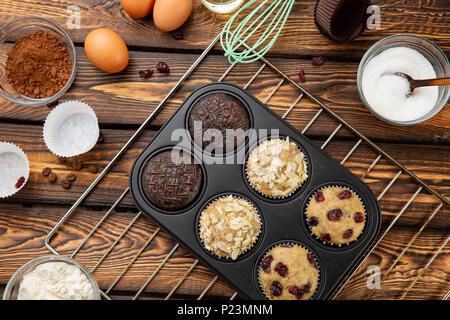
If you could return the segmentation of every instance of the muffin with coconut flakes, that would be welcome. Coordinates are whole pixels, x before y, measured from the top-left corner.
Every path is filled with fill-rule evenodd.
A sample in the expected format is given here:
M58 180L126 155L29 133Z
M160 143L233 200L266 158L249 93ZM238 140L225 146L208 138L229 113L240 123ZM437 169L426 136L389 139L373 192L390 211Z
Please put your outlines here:
M232 195L216 199L202 211L200 218L199 230L201 241L206 249L215 255L221 258L229 258L236 260L239 256L253 247L259 235L261 228L261 222L260 217L256 209L249 201Z
M280 198L288 196L298 189L308 177L307 170L307 165L304 154L294 142L289 141L289 136L286 140L278 139L267 140L258 146L251 152L246 164L247 177L252 187L262 194L274 198Z

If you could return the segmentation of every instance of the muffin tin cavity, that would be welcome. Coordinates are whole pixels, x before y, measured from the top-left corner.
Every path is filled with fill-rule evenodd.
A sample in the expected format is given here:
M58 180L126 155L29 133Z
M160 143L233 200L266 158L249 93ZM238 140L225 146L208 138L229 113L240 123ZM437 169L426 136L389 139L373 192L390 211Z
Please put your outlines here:
M201 262L227 282L244 297L255 300L267 298L258 282L257 269L268 250L276 245L296 244L316 257L320 271L320 279L314 294L310 296L315 284L299 283L279 282L292 288L289 298L328 299L357 264L373 243L380 229L381 215L376 197L364 183L304 136L246 91L233 85L224 83L215 83L199 88L190 95L137 158L130 173L130 193L141 212L157 224ZM323 243L313 236L306 222L306 206L315 191L326 186L346 187L360 197L365 209L365 226L360 236L348 245L338 247ZM303 153L307 177L284 195L266 195L253 188L247 177L246 167L248 158L254 149L266 141L287 138ZM197 144L189 129L189 117L195 113L197 118L206 117L208 125L214 126L218 123L226 123L225 127L248 127L250 132L235 151L217 155L209 151L210 144L203 150L203 143ZM231 213L222 202L220 210L215 207L216 201L230 197L243 200L248 204L247 209L254 208L260 220L260 229L258 234L254 223L249 240L241 239L227 228L232 224L225 215L212 224L200 227L202 213L211 209L210 221L221 209ZM161 152L174 149L185 150L188 155L196 160L197 167L166 166ZM237 243L235 250L218 250L213 245L219 240L232 246ZM148 175L154 172L157 176L157 184L150 184ZM155 159L155 165L146 170L146 165L150 159ZM213 104L216 111L211 114L207 107ZM178 191L181 195L179 201L172 198ZM201 168L201 183L199 187L199 172L197 168ZM237 113L232 112L229 108L237 108ZM298 255L304 255L305 251L300 250ZM165 193L169 194L168 199L164 200ZM203 228L212 232L208 235ZM305 263L305 270L311 265ZM221 221L223 229L218 228ZM283 273L281 265L278 270Z

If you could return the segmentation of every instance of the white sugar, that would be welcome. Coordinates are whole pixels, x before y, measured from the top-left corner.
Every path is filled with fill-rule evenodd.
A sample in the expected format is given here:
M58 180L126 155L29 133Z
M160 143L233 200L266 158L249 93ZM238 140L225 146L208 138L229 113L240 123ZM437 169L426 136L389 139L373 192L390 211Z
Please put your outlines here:
M365 99L375 112L384 117L396 121L412 121L420 118L425 115L433 109L438 99L439 90L437 86L416 88L408 97L409 87L406 78L391 74L397 72L401 72L409 75L414 79L423 79L436 78L436 73L431 64L424 56L414 49L403 47L389 48L373 58L366 66L363 72L362 79L362 89Z

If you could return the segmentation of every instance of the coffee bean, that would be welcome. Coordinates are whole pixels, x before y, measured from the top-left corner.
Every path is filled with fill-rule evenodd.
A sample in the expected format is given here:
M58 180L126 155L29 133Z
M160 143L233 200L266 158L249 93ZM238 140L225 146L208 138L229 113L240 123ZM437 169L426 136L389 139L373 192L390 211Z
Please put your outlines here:
M94 165L89 165L87 169L88 171L89 172L94 174L98 172L98 168Z
M66 180L62 180L61 183L62 187L65 189L69 189L71 186L71 182Z
M51 169L47 167L45 167L42 171L43 176L47 176L51 173Z
M52 173L50 173L48 177L50 183L55 183L57 181L57 177L56 174Z
M66 180L70 182L72 182L76 181L76 176L74 174L70 174L66 176Z
M72 167L73 169L78 171L81 170L82 166L82 161L78 159L74 159L72 163Z

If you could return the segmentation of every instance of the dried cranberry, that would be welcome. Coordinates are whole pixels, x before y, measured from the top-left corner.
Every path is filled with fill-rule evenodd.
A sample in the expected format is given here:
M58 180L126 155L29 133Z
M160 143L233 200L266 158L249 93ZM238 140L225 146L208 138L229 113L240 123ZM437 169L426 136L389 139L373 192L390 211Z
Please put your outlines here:
M171 32L172 37L177 40L183 40L184 38L183 32L180 30L175 30Z
M280 246L280 247L291 248L293 247L293 245L288 243L286 243L281 245Z
M308 253L307 256L307 258L310 264L316 269L318 269L318 267L317 262L315 257L312 253Z
M311 287L311 283L309 281L308 283L300 288L300 292L302 295L310 292Z
M352 196L352 192L348 190L344 190L338 195L340 196L338 196L340 200L342 200L350 198Z
M56 101L50 102L51 103L47 104L47 107L51 109L55 107L59 104L59 100L54 100Z
M261 263L261 267L265 273L270 273L271 271L271 270L270 266L273 260L273 256L271 254L263 259Z
M289 293L295 296L297 300L301 300L302 296L301 291L300 293L300 288L297 286L293 286L288 289L288 291Z
M316 193L315 191L314 197L317 202L322 202L326 199L325 198L322 191L317 191Z
M301 82L305 82L306 81L304 69L302 68L301 68L298 74L299 78Z
M159 72L164 73L170 73L170 70L168 66L165 62L159 62L156 67Z
M15 185L15 188L18 189L22 187L25 181L25 176L24 178L23 176L19 178Z
M354 216L354 220L356 223L360 223L364 222L364 216L362 212L356 212Z
M102 133L103 132L99 132L99 134L98 138L97 143L101 143L100 144L104 142L104 137Z
M151 78L153 74L153 70L151 69L146 69L148 70L143 70L139 71L139 74L142 79L149 79Z
M345 231L343 235L343 238L346 239L350 238L353 234L353 230L351 229L349 229Z
M311 284L309 281L307 284L301 287L295 286L290 287L288 290L288 292L294 295L295 295L297 300L301 300L304 294L309 293L311 288Z
M309 218L307 222L310 227L313 227L318 225L319 221L317 217L313 217Z
M343 214L342 210L338 208L339 209L333 209L328 212L327 216L330 221L338 221L343 215Z
M281 262L279 262L276 266L274 270L280 274L280 276L285 277L287 275L288 271L288 267L284 264Z
M270 292L275 296L280 296L282 293L283 288L280 282L276 281L274 281L271 286L270 288Z
M321 56L317 57L313 57L312 60L312 64L315 65L323 65L325 62L325 58Z
M321 235L320 238L324 241L329 242L331 241L331 237L329 233L325 233Z

